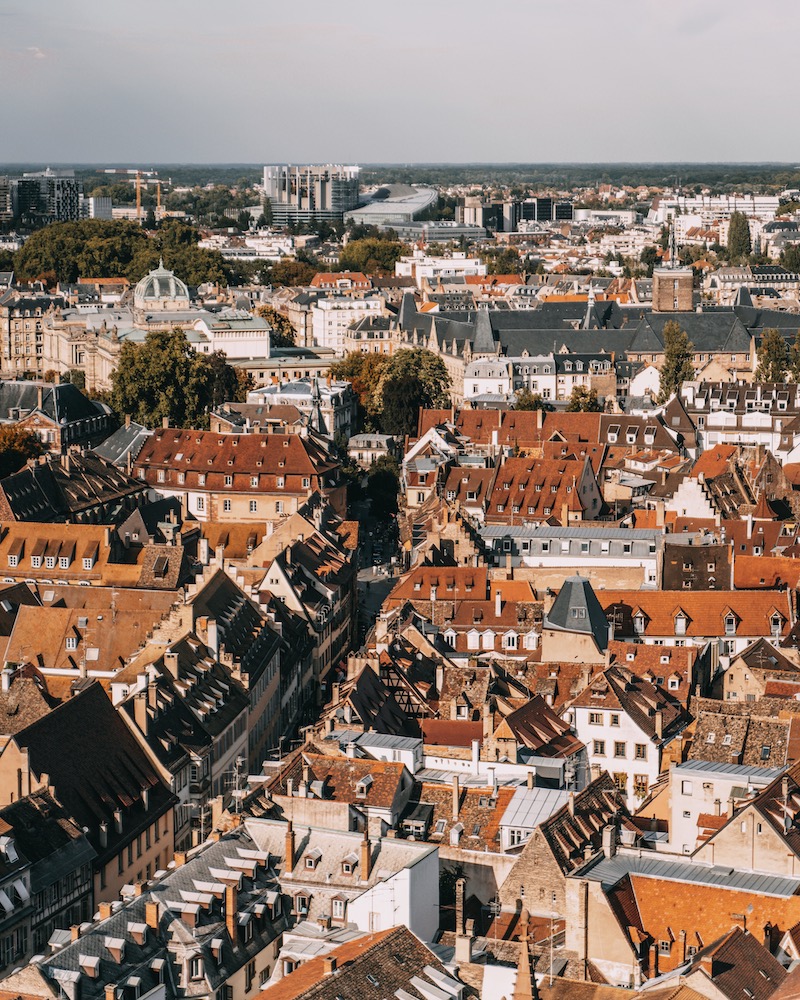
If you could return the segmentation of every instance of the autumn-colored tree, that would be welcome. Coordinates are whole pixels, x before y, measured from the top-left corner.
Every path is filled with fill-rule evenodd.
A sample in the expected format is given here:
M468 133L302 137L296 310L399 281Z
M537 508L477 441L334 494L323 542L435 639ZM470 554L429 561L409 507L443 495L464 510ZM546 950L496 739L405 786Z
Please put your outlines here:
M25 429L13 424L0 425L0 479L8 476L20 470L29 459L37 457L45 452L46 448L36 435Z

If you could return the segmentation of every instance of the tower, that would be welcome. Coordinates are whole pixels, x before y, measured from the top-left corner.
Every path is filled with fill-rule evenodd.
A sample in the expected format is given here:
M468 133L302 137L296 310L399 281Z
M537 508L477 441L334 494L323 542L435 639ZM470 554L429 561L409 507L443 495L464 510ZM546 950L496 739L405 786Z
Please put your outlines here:
M669 245L669 262L653 270L653 310L657 312L672 312L691 311L693 307L693 290L694 274L691 267L685 267L680 264L675 223L673 218L670 228Z

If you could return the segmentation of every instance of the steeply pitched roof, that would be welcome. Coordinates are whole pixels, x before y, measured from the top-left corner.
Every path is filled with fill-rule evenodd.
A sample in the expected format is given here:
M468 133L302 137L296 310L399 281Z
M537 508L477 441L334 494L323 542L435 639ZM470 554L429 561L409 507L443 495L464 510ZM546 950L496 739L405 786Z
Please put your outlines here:
M543 627L560 631L590 634L594 637L599 649L604 650L608 644L609 634L609 624L602 607L596 596L589 580L578 575L566 578L549 612L545 615Z

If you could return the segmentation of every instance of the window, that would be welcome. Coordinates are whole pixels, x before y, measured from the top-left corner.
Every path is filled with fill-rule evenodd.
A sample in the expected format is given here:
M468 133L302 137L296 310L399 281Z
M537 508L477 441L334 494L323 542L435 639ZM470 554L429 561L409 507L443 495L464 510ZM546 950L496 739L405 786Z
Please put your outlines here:
M233 482L233 477L230 475L225 475L224 480L224 484L227 488L228 487L232 486Z
M628 776L623 772L617 772L613 774L613 781L616 788L621 792L625 794L627 793Z
M636 743L635 746L635 759L641 761L647 760L647 745Z
M66 639L66 650L76 650L78 647L78 638L75 636L68 636Z
M181 485L185 484L185 473L183 472L178 472L177 477L177 481L179 485Z
M307 489L311 488L310 487L310 478L305 476L302 480L302 488Z
M201 979L203 976L203 962L201 956L195 956L190 959L190 977L194 980Z
M163 483L165 480L165 470L161 469L157 469L157 481Z
M691 780L683 780L681 783L681 794L691 796L693 793L693 785Z
M612 713L610 717L610 725L613 727L618 727L620 724L620 716L616 713Z
M196 498L196 507L197 511L204 511L205 507L205 499L202 495Z
M42 559L41 555L31 555L31 564L32 568L40 568L42 564Z
M614 758L626 758L626 742L615 741L614 746Z
M670 940L659 940L659 955L670 955L672 943Z
M634 785L634 794L640 797L643 797L647 795L649 783L647 775L634 775L633 783Z
M259 480L257 475L250 477L250 486L253 487L258 487Z
M223 508L224 512L230 512L232 508L231 500L227 498L223 500Z
M11 567L16 567L18 564L18 555L14 554L8 556L8 565Z
M736 635L736 617L732 614L728 614L725 618L725 635Z
M249 500L249 513L256 513L258 508L258 502L255 500Z
M527 832L521 829L511 829L509 832L509 842L511 847L518 846L525 842L528 838Z
M679 614L674 618L675 626L675 635L681 636L686 634L687 619L683 614Z
M332 902L332 915L334 919L344 919L345 911L345 901L341 899L334 899Z
M285 482L285 477L279 475L276 479L276 488L284 488Z
M202 486L206 486L206 473L198 473L198 485Z
M596 756L605 756L605 740L593 740L593 754Z
M245 992L250 992L256 973L256 965L255 960L251 960L246 966L246 979Z
M284 510L284 506L283 501L276 501L275 508L277 514L283 514Z
M603 725L603 721L604 721L602 712L589 712L589 724L594 725Z

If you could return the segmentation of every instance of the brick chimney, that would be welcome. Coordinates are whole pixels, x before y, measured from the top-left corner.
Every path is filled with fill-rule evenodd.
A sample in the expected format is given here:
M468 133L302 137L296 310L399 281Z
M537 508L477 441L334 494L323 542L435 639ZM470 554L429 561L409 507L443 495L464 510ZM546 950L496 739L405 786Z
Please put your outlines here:
M454 822L457 821L460 808L460 787L458 775L453 775L452 782L452 818Z
M285 855L284 872L289 872L293 870L295 859L295 836L291 819L289 820L287 826L285 838Z
M71 941L75 941L79 939L81 932L80 925L76 924L70 925L70 937Z
M158 904L155 902L149 902L145 904L145 922L148 927L153 930L158 930L159 924L159 917Z
M325 977L331 975L337 970L337 960L335 956L331 955L323 956L323 973Z
M107 983L104 988L104 994L105 1000L116 1000L117 990L117 985L113 983Z
M371 843L366 830L361 845L361 871L360 876L362 881L367 881L370 876L372 859L371 856Z
M234 885L226 885L225 890L225 899L224 903L226 928L233 944L235 945L237 941L237 887Z
M112 911L110 902L101 902L98 907L99 917L100 921L110 918Z

